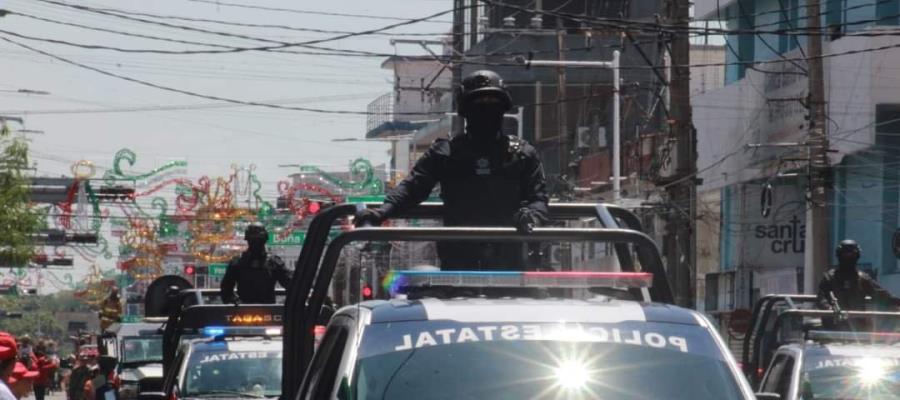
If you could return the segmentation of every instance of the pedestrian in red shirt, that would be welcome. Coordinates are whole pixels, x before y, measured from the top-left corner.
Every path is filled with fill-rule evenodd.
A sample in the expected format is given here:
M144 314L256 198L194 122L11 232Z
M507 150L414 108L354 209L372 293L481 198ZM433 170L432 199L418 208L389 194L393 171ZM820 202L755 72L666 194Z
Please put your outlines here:
M35 360L33 369L39 374L34 383L34 388L35 400L44 400L51 382L51 378L59 367L58 362L47 353L47 343L43 340L38 342L34 350Z

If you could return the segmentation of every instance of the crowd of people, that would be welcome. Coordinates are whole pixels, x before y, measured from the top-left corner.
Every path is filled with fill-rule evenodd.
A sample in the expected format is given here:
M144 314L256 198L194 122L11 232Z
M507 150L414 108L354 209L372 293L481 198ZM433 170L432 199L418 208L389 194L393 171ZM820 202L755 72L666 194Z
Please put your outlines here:
M63 392L67 400L107 400L107 392L115 393L113 389L115 381L115 359L108 357L100 357L97 346L88 338L77 339L75 353L62 361L57 355L57 344L51 340L41 340L33 341L27 334L17 338L6 332L0 331L0 400L19 400L32 397L36 400L43 400L52 392Z
M33 394L36 400L43 400L50 390L53 389L60 363L55 354L56 345L52 341L38 340L35 344L27 334L17 338L6 332L0 332L0 400L16 400L31 396Z

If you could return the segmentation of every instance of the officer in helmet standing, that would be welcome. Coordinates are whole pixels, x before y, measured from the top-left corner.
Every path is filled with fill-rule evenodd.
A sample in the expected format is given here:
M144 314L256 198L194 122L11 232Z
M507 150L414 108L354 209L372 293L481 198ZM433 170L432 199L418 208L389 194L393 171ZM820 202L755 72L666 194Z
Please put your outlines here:
M465 134L448 139L437 139L417 162L410 174L389 194L380 208L360 210L356 215L356 226L368 224L378 225L395 215L420 203L428 197L435 185L440 184L440 195L444 204L444 226L514 226L520 231L525 232L548 221L546 184L542 165L534 148L519 137L503 135L502 130L504 114L512 108L512 100L499 75L492 71L482 70L466 76L457 90L456 97L458 114L465 119ZM495 244L439 243L438 250L442 269L521 269L521 244Z
M252 223L245 231L245 238L249 247L238 257L233 258L229 264L220 285L222 298L224 303L272 304L276 302L275 289L276 282L286 289L289 285L291 276L284 263L278 256L266 253L266 245L269 235L265 227L258 223ZM234 295L235 286L237 285L237 299Z
M846 311L851 310L866 310L866 297L870 297L874 304L881 306L891 306L896 307L900 306L900 299L893 296L866 273L857 269L857 263L862 252L856 241L847 239L840 242L836 249L836 256L838 260L838 266L826 272L820 282L817 300L820 308Z

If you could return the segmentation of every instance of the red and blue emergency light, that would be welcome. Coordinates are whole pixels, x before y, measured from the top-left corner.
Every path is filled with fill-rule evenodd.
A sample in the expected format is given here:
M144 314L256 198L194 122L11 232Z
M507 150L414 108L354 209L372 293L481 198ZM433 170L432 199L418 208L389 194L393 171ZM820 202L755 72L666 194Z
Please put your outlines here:
M653 274L644 272L598 272L580 271L576 272L534 271L527 272L511 271L418 271L398 270L390 272L385 281L385 289L394 294L400 292L402 288L415 287L442 286L459 287L476 287L480 288L493 287L513 288L520 287L549 288L582 288L605 287L628 288L647 288L652 286Z

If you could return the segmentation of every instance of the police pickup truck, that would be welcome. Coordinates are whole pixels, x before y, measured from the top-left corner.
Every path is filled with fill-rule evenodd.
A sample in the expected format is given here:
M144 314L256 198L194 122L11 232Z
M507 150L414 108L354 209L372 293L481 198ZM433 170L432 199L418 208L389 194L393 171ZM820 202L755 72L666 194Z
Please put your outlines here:
M462 227L443 228L377 227L349 230L328 241L327 234L335 220L353 212L353 208L342 204L319 214L311 223L286 303L284 393L289 399L600 399L751 399L755 396L720 337L702 314L672 305L673 297L656 244L639 229L639 220L626 210L606 205L550 205L552 219L596 218L603 228L537 228L525 234L510 228ZM345 247L361 252L400 248L403 242L443 242L520 244L530 257L519 264L508 264L504 270L439 270L440 263L423 264L417 260L400 268L391 260L386 275L379 265L380 254L360 254L358 260L374 260L374 268L342 261ZM363 298L372 294L380 300L345 302L329 323L319 348L313 353L313 329L318 308L342 287L352 293L358 285ZM585 254L602 247L604 253L587 256L584 268L576 270L540 257L531 257L531 249L550 243ZM403 218L440 215L439 205L420 208ZM338 264L346 268L343 281L335 277ZM372 283L369 293L357 281ZM406 252L403 258L417 257L421 254Z
M761 390L779 394L782 400L817 399L900 399L900 333L889 332L879 333L843 331L814 331L807 332L806 341L782 346L776 352L761 384Z
M335 314L313 359L297 399L533 399L556 398L579 399L751 399L754 395L716 331L701 313L673 306L596 296L588 299L488 297L418 298L400 296L391 300L374 300L343 308ZM445 272L395 271L395 279L425 286L445 286L450 282L465 282L465 287L646 287L653 278L645 273L587 273Z
M170 400L192 398L258 398L279 397L281 390L281 366L282 346L281 342L283 305L236 305L208 304L189 306L175 313L170 317L163 342L175 344L172 354L163 365L164 378L158 380L146 379L140 381L139 399Z

